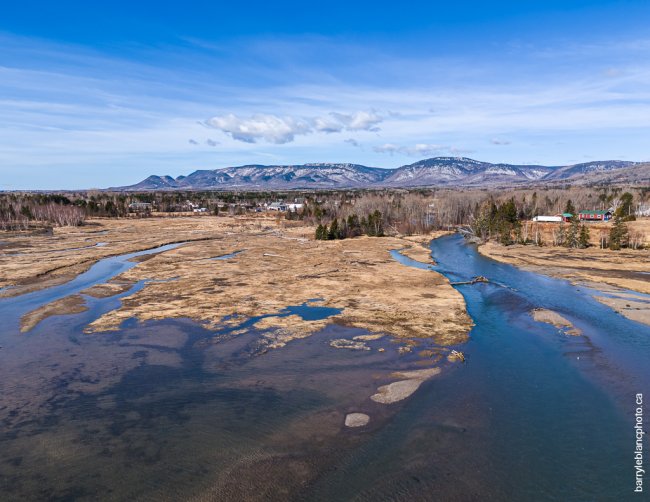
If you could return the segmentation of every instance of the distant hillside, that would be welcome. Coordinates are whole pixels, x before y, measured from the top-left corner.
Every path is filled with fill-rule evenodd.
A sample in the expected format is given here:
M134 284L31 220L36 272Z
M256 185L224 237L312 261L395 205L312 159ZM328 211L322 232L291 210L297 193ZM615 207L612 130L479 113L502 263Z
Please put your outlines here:
M636 163L631 166L608 170L601 170L585 175L576 175L569 179L573 185L603 184L610 184L614 185L629 184L645 185L650 186L650 163Z
M631 167L637 165L637 163L626 161L619 161L614 160L610 161L597 161L567 166L558 168L549 173L545 178L550 180L555 179L569 179L579 177L586 175L591 175L603 173L608 173L614 171Z
M364 187L381 183L393 171L353 164L306 164L304 165L269 166L259 165L249 165L212 170L198 170L187 176L181 176L175 179L168 176L150 176L138 184L119 188L125 190L170 189L235 189L239 188L258 189L323 188Z
M392 169L384 169L354 164L339 164L317 163L298 165L249 165L211 170L198 170L187 176L174 177L153 175L134 185L112 188L112 190L222 190L245 189L249 190L278 189L325 189L377 187L458 186L503 186L538 183L570 181L579 184L614 182L618 183L633 182L644 182L647 178L647 164L613 160L561 166L494 164L461 157L437 157Z
M395 169L390 176L386 178L385 184L395 186L414 186L447 184L470 185L492 184L502 182L523 182L540 179L552 172L554 168L542 166L526 165L493 164L466 158L439 157L421 161Z

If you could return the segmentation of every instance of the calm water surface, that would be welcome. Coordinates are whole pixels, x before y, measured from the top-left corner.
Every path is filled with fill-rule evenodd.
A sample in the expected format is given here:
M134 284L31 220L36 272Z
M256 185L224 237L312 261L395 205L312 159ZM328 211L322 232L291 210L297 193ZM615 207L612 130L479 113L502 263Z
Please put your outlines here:
M384 347L386 352L331 349L330 340L364 333L335 325L281 349L267 350L273 334L252 329L253 320L210 332L190 321L178 320L140 324L129 320L118 332L84 336L83 327L103 313L119 306L119 298L87 299L90 309L82 314L49 318L27 335L17 333L20 314L107 280L134 265L126 256L104 260L70 283L20 297L0 300L0 491L2 500L408 500L632 500L633 478L632 458L634 393L649 392L650 328L626 319L592 299L591 291L482 258L471 245L454 236L432 242L435 268L457 282L481 275L499 283L459 286L475 324L469 343L458 348L467 354L466 364L443 365L443 374L425 383L409 401L386 406L368 399L395 369L417 367L417 355L397 356L397 346L387 339L369 343L373 349ZM585 336L573 337L531 319L529 311L539 306L558 311L582 329ZM280 315L298 314L306 319L322 319L339 312L313 302L287 307ZM342 426L345 414L355 410L371 415L369 426L353 431ZM394 253L407 266L423 266Z

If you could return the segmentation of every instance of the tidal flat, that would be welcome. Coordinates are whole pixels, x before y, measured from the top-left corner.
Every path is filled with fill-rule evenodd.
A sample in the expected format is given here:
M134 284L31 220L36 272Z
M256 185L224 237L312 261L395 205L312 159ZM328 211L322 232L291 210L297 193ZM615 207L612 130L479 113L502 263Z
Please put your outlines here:
M414 248L423 260L429 254L420 243L394 237L376 238L363 237L341 241L313 241L311 227L285 226L272 219L232 218L171 218L164 222L159 219L135 219L128 222L110 220L91 222L94 233L100 228L108 231L100 237L108 244L100 248L89 247L78 251L76 263L60 242L68 238L70 248L89 238L84 230L56 232L51 238L37 237L30 245L39 249L27 251L15 262L6 257L1 260L10 265L4 271L3 282L14 293L35 288L39 277L47 284L58 277L63 278L98 259L116 254L155 247L173 241L188 240L175 250L146 256L146 260L103 285L95 286L88 294L114 289L120 291L120 285L146 281L145 288L123 298L120 307L101 316L86 327L88 333L118 329L125 320L133 318L140 320L190 318L207 327L214 327L243 318L259 317L260 328L276 328L278 335L275 346L294 338L308 336L332 322L407 339L432 339L443 346L464 343L471 324L461 295L438 273L404 267L391 258L390 249ZM326 321L276 315L289 305L301 304L319 298L319 306L340 309L339 313ZM227 259L213 261L214 256L231 256Z
M2 256L5 295L0 301L0 422L0 458L2 499L97 500L530 500L541 492L570 501L616 496L626 484L623 454L629 425L621 390L648 379L647 359L650 348L647 327L617 315L582 287L487 259L459 236L444 234L413 238L358 238L341 241L313 241L313 229L271 218L198 217L142 220L96 220L86 227L46 235L12 236L11 256ZM584 334L574 337L530 316L534 308L556 313ZM99 230L105 246L81 245ZM590 466L579 471L580 484L565 465ZM488 282L471 283L476 276L485 276Z
M403 266L394 260L390 250L418 248L414 254L427 262L427 249L419 242L394 237L314 242L311 228L284 225L271 218L218 218L92 220L86 228L57 229L50 235L14 235L11 256L2 256L4 296L0 301L3 318L0 416L4 425L0 461L8 474L2 487L9 500L28 498L76 499L177 496L204 499L282 499L296 495L369 432L383 426L428 377L454 365L422 354L444 354L464 343L472 326L463 298L439 272ZM418 384L398 399L378 400L372 398L399 378ZM335 340L363 343L367 350L337 350ZM92 241L99 231L104 246L80 245Z

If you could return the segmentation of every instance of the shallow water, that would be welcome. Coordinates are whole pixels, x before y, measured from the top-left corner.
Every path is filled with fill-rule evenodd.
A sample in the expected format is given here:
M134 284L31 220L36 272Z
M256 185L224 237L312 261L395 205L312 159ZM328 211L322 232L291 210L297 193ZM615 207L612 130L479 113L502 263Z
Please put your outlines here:
M135 266L139 263L133 259L141 256L168 251L180 246L184 243L175 243L143 251L130 253L100 260L83 273L72 280L61 285L13 297L0 299L0 318L4 320L3 329L7 332L16 328L23 314L44 305L67 296L75 294L96 284L103 283Z
M313 305L313 301L296 306L289 306L281 311L282 314L293 315L298 315L304 320L312 321L325 319L341 313L342 309Z
M483 257L458 236L437 239L431 246L437 269L454 281L467 281L480 274L499 284L480 284L459 286L476 326L471 333L471 340L464 349L468 362L453 378L425 387L413 408L426 408L425 400L449 406L455 416L462 417L462 402L479 418L480 438L472 437L470 426L467 434L459 435L456 447L461 456L470 450L475 471L455 472L453 476L468 484L473 479L481 498L497 500L625 500L633 496L633 430L634 394L648 391L650 383L650 328L627 319L592 298L593 291L559 280L531 273ZM537 306L560 312L584 332L584 336L572 337L549 325L533 321L528 312ZM406 412L397 418L403 428L413 427ZM455 392L459 404L449 403L449 391ZM416 423L423 418L416 413L413 418ZM459 498L467 494L467 490L459 490ZM475 456L483 459L477 466ZM394 457L395 451L384 453Z
M477 254L475 248L452 236L432 242L435 267L456 282L483 275L499 283L458 286L476 323L468 343L458 348L467 355L467 364L443 365L443 374L427 382L407 401L386 406L368 399L395 369L415 368L419 359L415 354L397 355L397 347L388 338L368 343L374 349L385 347L385 352L332 349L329 341L364 333L334 324L317 334L268 352L265 333L251 328L257 317L212 332L185 320L140 323L128 320L119 332L83 335L83 327L104 312L118 307L120 298L144 286L144 281L123 295L102 299L88 298L88 312L46 319L27 335L18 334L18 319L24 312L106 280L137 264L126 256L103 260L70 283L20 297L0 300L3 325L0 329L0 479L1 500L132 500L173 500L193 498L220 500L625 500L633 490L631 413L634 393L649 390L650 329L628 320L591 298L592 291L494 262ZM569 337L550 325L534 322L528 312L537 306L558 311L585 332L583 337ZM279 315L299 315L305 319L324 319L340 311L317 305L318 298L305 304L286 307ZM353 431L342 426L346 412L365 412L372 418L368 426ZM407 266L414 260L393 254Z
M239 250L234 252L218 256L211 258L208 259L213 260L219 260L217 261L223 260L227 260L237 256L238 255L244 252L246 250Z
M430 263L425 263L413 259L401 254L400 249L390 251L392 257L401 263L408 266L424 270L434 270L434 265Z

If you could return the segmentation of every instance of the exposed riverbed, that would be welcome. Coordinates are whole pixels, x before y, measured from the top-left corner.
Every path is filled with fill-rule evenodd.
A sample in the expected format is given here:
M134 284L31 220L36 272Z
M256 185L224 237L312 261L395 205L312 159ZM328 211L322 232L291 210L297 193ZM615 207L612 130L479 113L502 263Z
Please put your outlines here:
M456 283L484 275L492 282L459 286L475 324L468 343L457 347L466 354L466 364L424 359L417 352L443 349L422 339L412 352L400 351L391 338L332 324L317 333L268 351L273 331L265 331L265 319L271 327L292 316L324 323L341 310L320 305L317 298L287 306L274 317L230 319L224 326L209 331L186 319L125 323L115 333L82 334L86 325L119 305L120 298L145 286L143 280L114 296L86 297L87 311L45 318L26 335L17 331L23 313L105 282L136 264L127 256L105 259L68 284L0 301L0 419L3 425L0 440L0 488L4 500L47 499L95 499L332 500L623 500L631 492L632 398L635 392L649 392L650 328L620 316L577 286L489 260L455 236L434 240L431 246L436 265L415 261L396 252L392 255L406 266L437 270ZM552 310L583 334L571 337L554 325L533 320L532 309ZM333 342L343 339L361 343L369 350L334 349ZM414 392L402 399L403 386Z

